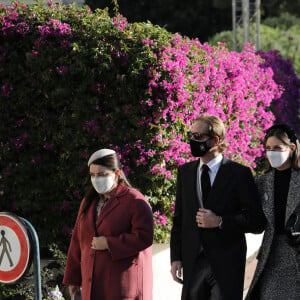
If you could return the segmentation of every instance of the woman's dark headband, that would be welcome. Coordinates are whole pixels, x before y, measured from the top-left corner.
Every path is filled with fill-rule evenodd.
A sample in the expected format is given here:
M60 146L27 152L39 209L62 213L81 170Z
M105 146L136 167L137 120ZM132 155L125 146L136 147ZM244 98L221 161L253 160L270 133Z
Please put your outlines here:
M296 143L297 139L296 133L295 132L292 128L285 124L276 124L269 128L266 132L266 137L268 136L271 131L276 130L278 129L287 134L288 137L292 143Z

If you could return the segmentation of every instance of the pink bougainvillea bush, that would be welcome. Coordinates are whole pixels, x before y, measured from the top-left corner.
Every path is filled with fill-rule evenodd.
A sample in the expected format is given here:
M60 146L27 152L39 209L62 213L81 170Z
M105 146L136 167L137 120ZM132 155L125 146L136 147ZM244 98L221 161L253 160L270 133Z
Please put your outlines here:
M261 58L255 54L252 48L247 48L241 53L230 52L222 45L213 48L198 41L171 34L159 27L148 23L128 24L125 18L121 16L110 18L106 11L90 12L87 8L63 7L49 2L47 8L35 5L29 7L16 3L12 8L0 6L0 106L1 131L0 150L0 174L1 210L12 211L30 220L37 228L44 246L53 241L67 245L67 240L71 234L79 204L90 185L87 166L87 160L90 154L100 148L109 147L118 151L125 171L133 185L144 193L153 207L156 240L161 242L167 239L174 207L177 166L191 160L187 136L191 121L201 113L217 114L226 123L228 148L226 156L255 168L255 158L262 154L261 139L263 130L272 125L274 117L269 108L271 102L280 97L281 90L272 79L272 69L260 67Z

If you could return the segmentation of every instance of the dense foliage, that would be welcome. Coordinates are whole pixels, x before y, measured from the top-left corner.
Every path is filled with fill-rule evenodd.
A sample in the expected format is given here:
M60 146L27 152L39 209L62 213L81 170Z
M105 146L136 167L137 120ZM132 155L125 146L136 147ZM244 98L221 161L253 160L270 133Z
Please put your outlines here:
M260 50L265 52L269 51L278 50L284 59L290 59L294 69L300 77L300 54L299 50L300 40L299 32L300 28L300 22L298 17L288 14L283 14L279 17L275 18L269 18L264 21L263 22L260 27L260 42L261 40ZM231 50L233 47L233 42L232 31L223 31L212 37L209 41L210 44L215 45L220 42L226 43L226 47ZM238 34L237 38L238 42L238 51L243 51L243 33L240 27L238 29ZM255 45L255 24L251 24L250 31L251 40Z
M111 16L116 9L116 5L120 14L125 15L129 22L145 22L148 20L153 23L165 28L171 32L198 38L203 42L208 40L206 39L219 31L231 28L232 18L231 0L216 0L212 1L200 0L196 1L190 0L183 1L175 0L166 0L162 1L158 0L147 1L141 0L128 0L124 1L110 0L85 0L85 3L90 6L92 10L97 8L104 9L108 6Z
M49 252L51 253L51 259L46 261L44 260L41 261L41 280L42 300L65 300L61 297L61 293L58 289L58 283L61 287L66 261L66 254L61 251L55 244L51 244L49 248ZM24 279L13 285L6 285L0 282L0 300L36 300L35 296L36 288L33 281L34 277L34 273L30 270L27 274L26 272ZM65 287L64 294L68 295Z
M91 7L92 10L98 8L102 9L108 7L112 15L118 9L121 14L125 16L131 22L144 22L148 20L165 28L169 31L175 33L175 32L195 38L199 38L200 42L205 42L215 34L225 30L231 30L232 26L232 0L196 0L198 1L188 0L184 1L178 0L166 0L162 1L158 0L147 1L141 0L128 0L124 1L116 0L85 0L84 2ZM298 18L300 15L300 0L262 0L260 4L262 21L267 18L276 17L285 12L295 14ZM255 19L255 0L251 0L249 5L250 11L250 18ZM236 1L237 9L237 16L241 15L241 10L242 1Z
M299 135L300 133L300 121L299 117L300 107L300 56L299 51L300 39L299 35L300 25L299 19L292 15L284 14L277 18L268 18L261 27L261 49L258 53L263 59L262 67L271 67L274 73L274 81L283 88L283 92L279 100L274 101L272 105L272 110L276 118L276 121L286 123L293 127ZM211 44L216 45L220 42L225 43L228 48L232 50L232 32L226 31L214 36L210 41ZM239 27L238 34L239 47L238 50L242 52L242 31ZM252 38L254 35L254 24L252 27Z
M271 102L280 96L281 91L272 78L274 72L269 68L261 67L261 59L251 47L240 53L231 52L223 46L213 47L179 35L172 35L160 27L147 23L129 23L120 15L110 19L106 11L101 10L91 13L88 8L62 7L49 2L47 7L35 5L28 7L17 3L11 8L0 6L0 117L2 124L0 128L0 170L1 210L8 210L29 219L38 231L43 248L53 241L67 248L79 204L90 184L86 160L92 152L103 147L110 147L117 150L131 182L147 196L153 208L156 227L154 240L162 242L166 240L169 231L174 203L177 166L191 159L187 137L191 121L202 112L219 115L227 127L228 156L255 168L255 158L262 154L262 131L272 124L274 117L269 108Z

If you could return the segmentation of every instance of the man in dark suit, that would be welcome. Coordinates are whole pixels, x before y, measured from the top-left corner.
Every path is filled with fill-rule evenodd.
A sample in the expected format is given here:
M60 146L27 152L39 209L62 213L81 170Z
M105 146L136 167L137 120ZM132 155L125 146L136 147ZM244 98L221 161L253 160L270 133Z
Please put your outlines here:
M218 117L210 115L202 115L193 122L190 134L190 143L192 155L201 159L180 166L178 170L175 212L171 234L171 272L174 280L183 284L182 299L187 300L241 300L243 296L244 273L247 247L245 237L246 232L257 233L263 231L264 218L260 208L257 191L252 174L250 169L226 158L222 153L227 148L224 142L225 136L225 128L223 123Z

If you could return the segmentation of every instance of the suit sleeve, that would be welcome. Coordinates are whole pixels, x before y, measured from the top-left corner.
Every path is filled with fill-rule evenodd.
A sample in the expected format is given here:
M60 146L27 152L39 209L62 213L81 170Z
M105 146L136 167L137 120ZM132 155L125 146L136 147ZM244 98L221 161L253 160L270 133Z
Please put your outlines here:
M240 205L240 210L236 214L232 215L222 216L222 229L225 230L244 233L261 233L264 229L265 223L266 221L262 210L257 188L255 184L253 176L250 169L251 168L243 167L237 176L237 188Z
M130 233L123 233L118 236L108 236L107 239L108 247L113 260L118 260L122 259L136 255L141 251L147 248L152 245L153 241L153 217L151 208L147 201L143 199L134 199L132 207L132 217L131 221L132 227Z
M64 276L63 283L69 285L81 286L81 251L79 238L80 228L79 220L80 218L81 210L80 208L77 218L74 229L73 230L71 241L68 252L66 266Z
M182 261L181 249L182 235L182 206L181 179L181 168L179 167L178 171L177 180L176 201L175 206L175 210L173 218L173 224L171 232L170 250L171 252L171 262L176 261Z

